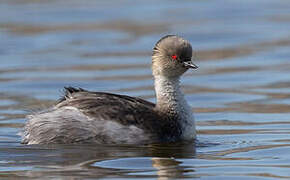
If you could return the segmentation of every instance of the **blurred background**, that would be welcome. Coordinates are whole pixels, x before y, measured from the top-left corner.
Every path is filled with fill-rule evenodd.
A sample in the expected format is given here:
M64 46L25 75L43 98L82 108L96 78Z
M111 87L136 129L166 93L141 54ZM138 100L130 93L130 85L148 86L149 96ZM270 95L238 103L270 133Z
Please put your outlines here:
M104 1L88 0L0 0L0 178L8 179L25 178L115 178L193 178L200 177L204 179L257 179L269 179L290 178L290 134L290 3L285 0L222 0L218 1L206 0L117 1L109 0ZM182 145L133 147L113 146L21 146L19 133L25 122L25 115L50 106L60 97L64 86L74 86L96 91L105 91L141 97L155 103L155 97L151 72L151 52L154 45L161 37L168 34L177 34L190 41L195 52L194 57L199 69L186 73L181 82L188 101L193 108L197 122L198 140L197 145Z

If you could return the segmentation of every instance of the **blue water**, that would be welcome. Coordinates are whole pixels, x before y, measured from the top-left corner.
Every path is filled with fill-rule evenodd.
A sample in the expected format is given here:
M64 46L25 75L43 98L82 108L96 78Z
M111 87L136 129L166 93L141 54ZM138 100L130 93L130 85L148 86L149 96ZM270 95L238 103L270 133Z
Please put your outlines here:
M290 179L290 87L290 4L283 0L212 1L208 0L198 1L175 0L149 1L98 1L86 0L82 1L70 0L48 1L44 0L36 1L5 0L0 2L0 163L0 179L128 179L179 179L183 178L218 179ZM153 84L151 73L151 51L157 40L167 34L177 34L190 41L194 50L195 63L199 66L199 70L188 72L181 81L188 101L193 108L197 122L198 140L195 144L179 144L135 146L99 145L81 146L73 145L37 145L29 146L20 144L21 138L19 134L25 122L25 115L50 106L61 96L63 86L75 86L97 91L106 91L142 97L155 103Z

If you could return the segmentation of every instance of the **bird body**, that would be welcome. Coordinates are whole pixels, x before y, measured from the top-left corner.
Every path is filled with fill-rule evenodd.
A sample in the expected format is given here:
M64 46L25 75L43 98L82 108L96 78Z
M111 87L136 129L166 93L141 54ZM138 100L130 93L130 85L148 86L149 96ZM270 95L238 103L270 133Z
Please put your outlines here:
M189 68L197 68L191 61L192 50L189 42L177 36L166 36L157 42L153 50L152 63L152 68L155 81L155 88L157 105L140 98L101 92L92 92L79 88L65 87L65 95L50 109L42 112L27 116L28 120L24 128L22 143L27 144L98 144L102 143L117 144L140 144L166 142L189 141L195 139L195 126L191 108L187 103L180 88L179 81L180 76Z

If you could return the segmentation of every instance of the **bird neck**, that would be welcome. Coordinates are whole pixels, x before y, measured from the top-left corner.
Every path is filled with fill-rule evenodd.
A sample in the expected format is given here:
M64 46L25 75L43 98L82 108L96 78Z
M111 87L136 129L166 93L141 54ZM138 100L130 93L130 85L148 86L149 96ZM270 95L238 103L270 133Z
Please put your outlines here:
M159 111L169 114L177 115L178 116L188 114L192 114L191 109L187 103L184 97L184 95L180 88L180 84L179 77L166 77L158 75L158 76L153 77L155 78L155 89L157 102L156 107Z
M179 78L166 77L162 76L155 76L155 88L157 101L156 106L156 110L166 119L170 121L172 120L175 121L181 125L182 136L181 138L185 140L190 140L195 139L196 134L194 117L193 116L191 107L187 103L184 97L184 95L180 88Z

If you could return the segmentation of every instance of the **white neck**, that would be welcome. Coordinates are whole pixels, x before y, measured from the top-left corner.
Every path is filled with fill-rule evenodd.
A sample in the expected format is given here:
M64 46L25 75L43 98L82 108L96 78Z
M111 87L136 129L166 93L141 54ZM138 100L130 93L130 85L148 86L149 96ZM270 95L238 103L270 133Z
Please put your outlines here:
M178 114L179 107L178 109L178 105L183 105L185 104L180 104L185 102L183 93L181 92L179 82L179 78L170 78L162 76L155 76L155 89L157 101L157 107L163 109L161 110L165 110L168 108L174 108L171 110L175 110Z
M187 103L184 97L184 95L180 88L180 85L179 78L173 77L166 77L158 75L156 76L155 74L155 87L157 102L156 108L160 111L164 112L165 113L176 114L177 116L176 120L180 120L183 126L184 131L183 132L184 139L190 139L195 138L195 126L191 108Z

